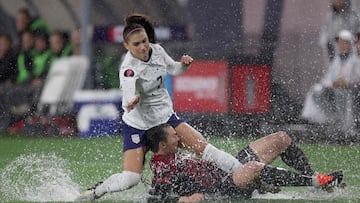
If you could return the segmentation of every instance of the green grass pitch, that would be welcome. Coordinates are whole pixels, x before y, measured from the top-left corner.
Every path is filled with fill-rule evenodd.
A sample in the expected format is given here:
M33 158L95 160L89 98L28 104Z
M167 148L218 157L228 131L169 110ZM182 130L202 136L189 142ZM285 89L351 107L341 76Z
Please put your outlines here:
M0 172L20 156L25 155L47 155L51 154L67 161L68 170L71 171L71 179L80 186L80 190L90 186L114 173L121 171L122 147L122 141L121 136L114 137L94 138L90 138L86 139L77 137L66 138L50 137L26 137L18 135L15 136L2 133L0 136ZM280 194L285 193L287 198L280 198L283 196L273 196L249 200L248 202L335 202L357 202L360 197L360 180L359 175L360 169L359 162L360 164L359 145L348 146L315 144L299 144L310 160L319 172L329 172L339 169L343 169L345 174L344 180L348 185L342 192L334 191L339 195L330 196L334 194L321 194L321 198L313 200L307 199L309 193L316 196L317 192L312 191L308 188L284 188ZM222 149L232 154L236 154L238 150L247 145L252 140L235 137L231 138L217 137L208 137L209 142ZM112 202L117 199L130 202L137 201L141 202L142 195L147 193L143 183L127 191L123 192L106 195L104 199L100 199L99 202ZM145 180L150 181L150 173L148 167L148 163L145 164ZM278 158L272 165L287 168ZM6 201L8 197L0 191L0 202ZM305 199L292 198L291 193L294 192ZM13 202L23 202L20 200L10 200ZM5 180L0 180L1 184ZM150 152L147 156L149 158Z

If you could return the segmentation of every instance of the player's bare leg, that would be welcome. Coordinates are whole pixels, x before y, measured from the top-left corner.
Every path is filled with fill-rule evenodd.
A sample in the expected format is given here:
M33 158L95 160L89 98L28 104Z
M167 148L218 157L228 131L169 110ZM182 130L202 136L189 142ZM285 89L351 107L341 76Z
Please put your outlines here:
M314 175L315 171L311 165L308 159L303 152L292 140L285 132L280 131L264 137L257 140L253 142L249 145L250 147L255 153L262 163L269 164L279 156L288 166L292 167L298 171L305 175Z
M234 171L241 166L240 162L233 156L225 152L218 149L212 145L208 143L202 135L202 134L186 123L182 122L184 123L179 124L175 129L177 133L184 148L188 149L189 151L194 152L203 159L214 163L220 168L225 171L230 172Z
M207 142L203 135L191 126L186 123L180 123L175 129L176 132L180 139L181 145L181 147L186 149L191 152L193 152L200 156L201 156L207 144Z
M287 147L291 144L291 138L284 132L280 131L266 136L256 140L256 141L250 143L250 147L255 153L261 162L268 164L272 163Z

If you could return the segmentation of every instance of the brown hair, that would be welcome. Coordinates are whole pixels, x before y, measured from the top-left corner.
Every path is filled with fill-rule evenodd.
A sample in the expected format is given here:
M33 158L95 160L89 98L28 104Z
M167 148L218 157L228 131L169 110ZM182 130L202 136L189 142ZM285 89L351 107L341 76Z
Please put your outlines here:
M136 13L131 13L133 14L129 14L125 19L125 23L126 25L123 31L123 37L125 42L126 42L129 35L134 32L135 29L144 28L147 35L150 43L156 43L156 39L154 27L154 22L152 21L146 16L142 14Z
M164 123L146 130L144 134L146 138L146 144L152 152L156 153L159 149L159 143L163 141L163 142L167 140L167 134L165 130L168 126L169 127L171 126L167 123Z

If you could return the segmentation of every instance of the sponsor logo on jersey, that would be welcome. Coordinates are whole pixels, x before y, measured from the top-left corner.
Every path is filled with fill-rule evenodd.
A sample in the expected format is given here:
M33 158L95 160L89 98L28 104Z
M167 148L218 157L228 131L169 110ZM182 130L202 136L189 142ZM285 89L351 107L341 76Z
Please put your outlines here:
M140 138L139 134L132 134L131 137L132 142L136 144L140 143Z
M134 71L131 69L127 69L126 71L125 69L124 76L127 77L133 77L134 75Z

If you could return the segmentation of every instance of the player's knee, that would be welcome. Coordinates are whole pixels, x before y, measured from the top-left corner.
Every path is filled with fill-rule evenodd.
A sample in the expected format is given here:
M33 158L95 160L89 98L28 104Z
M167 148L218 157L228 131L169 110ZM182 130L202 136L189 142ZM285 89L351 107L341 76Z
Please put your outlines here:
M286 147L290 145L292 141L291 137L285 132L284 131L281 131L277 132L277 137L280 142L281 142L284 147Z
M245 167L256 173L260 173L264 166L264 164L260 162L255 161L251 161L247 163L246 162Z
M233 176L234 183L239 187L242 188L246 188L253 182L256 177L260 177L259 176L261 172L264 167L264 164L260 162L255 161L251 161L249 162L248 162L236 171Z

